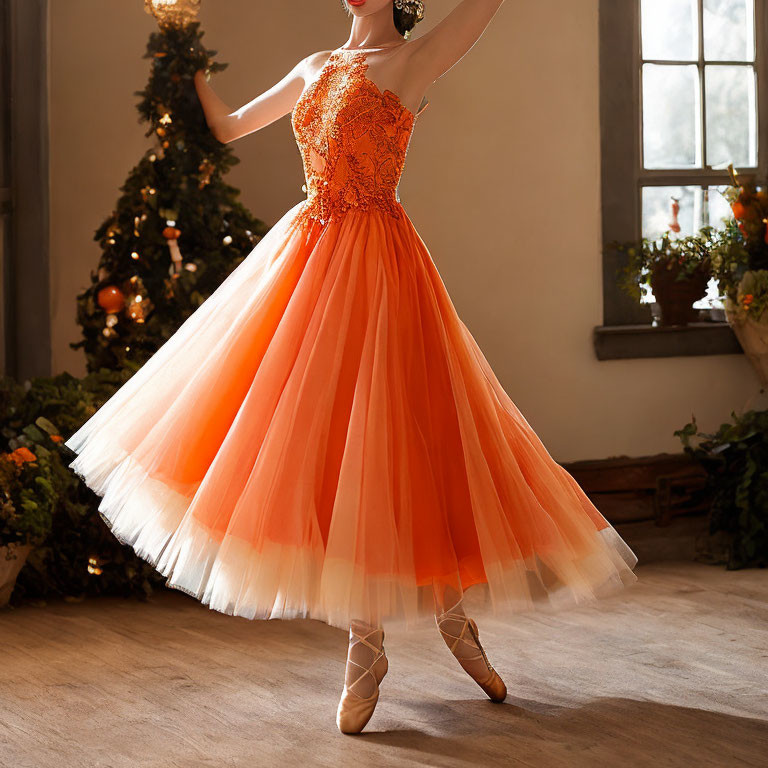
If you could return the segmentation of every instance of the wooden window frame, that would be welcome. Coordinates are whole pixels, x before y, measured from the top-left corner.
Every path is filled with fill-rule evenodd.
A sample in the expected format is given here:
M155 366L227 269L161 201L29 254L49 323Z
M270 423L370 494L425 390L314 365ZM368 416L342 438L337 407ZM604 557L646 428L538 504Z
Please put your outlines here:
M602 221L603 261L603 324L594 329L593 341L598 359L637 358L741 353L742 349L727 322L698 322L685 327L652 326L651 305L637 303L622 291L616 280L627 259L621 252L605 247L606 243L636 241L641 238L641 187L650 185L675 186L719 185L728 182L728 172L703 169L662 171L646 170L642 168L641 83L642 69L640 0L600 0L599 9ZM768 178L768 3L756 0L755 12L758 130L758 176ZM699 58L702 66L704 55L700 40ZM699 12L702 13L703 0L699 0Z

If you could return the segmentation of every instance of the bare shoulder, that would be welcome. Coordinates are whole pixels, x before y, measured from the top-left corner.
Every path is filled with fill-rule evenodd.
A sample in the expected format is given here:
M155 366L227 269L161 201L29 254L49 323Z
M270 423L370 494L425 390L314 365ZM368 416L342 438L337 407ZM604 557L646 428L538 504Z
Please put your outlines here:
M311 82L316 76L327 61L333 50L324 50L310 54L303 59L296 65L295 69L302 78L305 83Z

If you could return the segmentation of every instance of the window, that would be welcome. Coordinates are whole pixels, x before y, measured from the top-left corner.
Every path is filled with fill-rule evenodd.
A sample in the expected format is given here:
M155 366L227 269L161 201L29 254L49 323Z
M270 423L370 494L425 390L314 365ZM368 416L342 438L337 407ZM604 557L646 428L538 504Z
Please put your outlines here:
M760 142L759 128L768 128L768 13L762 0L600 0L600 19L603 242L638 240L641 236L655 237L670 228L673 201L679 206L680 235L692 234L705 224L717 225L730 211L720 191L728 181L727 167L731 162L741 171L768 176L768 135ZM622 254L608 251L604 254L604 325L596 329L595 340L598 358L741 352L739 345L718 309L717 287L712 280L707 298L695 306L710 309L701 322L685 329L654 328L650 294L641 305L624 296L616 284L616 272L622 265Z

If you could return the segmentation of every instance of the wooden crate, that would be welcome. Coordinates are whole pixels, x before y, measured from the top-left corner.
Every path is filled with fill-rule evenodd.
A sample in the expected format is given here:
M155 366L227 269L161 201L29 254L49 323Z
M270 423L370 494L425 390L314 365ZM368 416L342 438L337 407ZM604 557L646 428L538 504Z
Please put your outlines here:
M573 476L602 514L613 524L654 520L658 526L667 525L675 516L707 513L710 506L706 487L706 471L686 454L661 453L656 455L639 457L620 456L599 460L585 460L563 464L564 468Z

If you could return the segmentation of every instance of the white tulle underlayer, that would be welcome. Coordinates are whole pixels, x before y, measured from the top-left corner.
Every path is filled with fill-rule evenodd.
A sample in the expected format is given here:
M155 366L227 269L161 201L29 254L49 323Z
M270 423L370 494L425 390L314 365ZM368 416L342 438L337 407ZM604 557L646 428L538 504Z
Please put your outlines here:
M94 437L70 466L102 498L98 511L115 536L166 577L168 586L187 593L216 611L252 619L313 618L344 629L357 616L411 626L434 616L433 586L404 580L395 574L364 578L348 561L327 559L321 546L314 549L273 544L258 551L246 542L230 536L223 541L186 512L191 500L153 479L129 456L114 457L114 443ZM487 571L488 583L478 583L465 592L457 578L443 582L457 584L466 605L477 615L515 613L533 610L556 611L597 601L636 581L633 569L638 559L610 525L596 532L596 553L591 561L563 562L561 553L551 569L539 553L533 562L520 561ZM565 570L568 575L559 583L556 573ZM594 573L604 573L604 579L595 581ZM606 567L606 556L612 567Z

